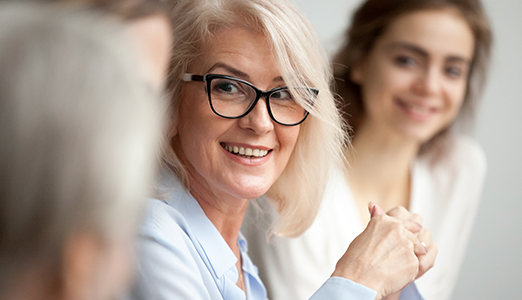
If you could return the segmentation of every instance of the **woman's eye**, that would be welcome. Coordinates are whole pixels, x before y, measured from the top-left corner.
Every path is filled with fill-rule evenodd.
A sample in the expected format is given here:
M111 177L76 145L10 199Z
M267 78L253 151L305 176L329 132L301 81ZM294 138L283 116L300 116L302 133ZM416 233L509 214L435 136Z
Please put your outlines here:
M291 95L288 90L282 90L272 93L270 97L273 99L282 100L291 100L293 99Z
M237 87L233 84L229 82L220 82L215 86L215 90L216 88L218 92L231 93L238 93L239 91Z
M415 60L411 57L402 55L396 56L394 60L396 64L403 66L412 66L416 64Z
M446 73L450 76L455 78L459 78L461 77L463 72L462 69L461 69L457 67L447 67L446 69Z

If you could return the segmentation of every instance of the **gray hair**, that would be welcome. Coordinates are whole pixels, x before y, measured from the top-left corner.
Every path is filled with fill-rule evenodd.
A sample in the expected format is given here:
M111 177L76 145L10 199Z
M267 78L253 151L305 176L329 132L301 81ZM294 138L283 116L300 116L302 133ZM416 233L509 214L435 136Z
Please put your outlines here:
M0 3L0 266L0 291L13 270L18 270L20 264L34 259L57 260L66 239L74 232L86 230L105 238L112 238L137 226L144 207L146 193L154 172L154 156L160 144L164 108L158 96L139 75L138 66L123 37L121 27L94 13L67 10L31 3Z
M228 27L239 26L263 33L271 46L280 72L288 88L306 85L316 87L320 92L312 108L307 102L300 103L311 112L306 121L300 125L300 132L295 148L283 173L267 193L271 202L278 212L279 218L273 229L278 234L288 236L298 235L306 230L311 224L317 213L332 166L343 164L342 148L347 141L342 119L336 107L335 101L329 89L332 78L330 67L326 56L311 25L289 0L172 0L173 7L171 15L174 25L175 42L168 86L169 90L172 95L171 109L175 126L184 83L181 77L202 54L208 41L220 30ZM187 187L189 183L184 167L171 146L165 151L165 160Z

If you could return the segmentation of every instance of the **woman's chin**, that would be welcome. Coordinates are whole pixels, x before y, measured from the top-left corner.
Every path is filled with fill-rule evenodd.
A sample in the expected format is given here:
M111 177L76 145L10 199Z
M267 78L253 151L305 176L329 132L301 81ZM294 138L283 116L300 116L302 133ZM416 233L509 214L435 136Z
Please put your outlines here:
M258 198L262 196L267 192L269 188L264 189L254 188L248 188L248 187L244 190L240 191L238 198L247 199L249 200L252 199Z
M403 126L402 128L398 128L398 132L405 140L410 141L414 143L419 145L423 144L431 139L435 135L437 131L432 128L424 128L420 126Z
M243 182L238 185L234 185L234 187L230 189L231 194L237 198L246 199L254 199L263 196L269 190L270 186L263 184L259 184L258 182L254 182L250 181L251 182Z

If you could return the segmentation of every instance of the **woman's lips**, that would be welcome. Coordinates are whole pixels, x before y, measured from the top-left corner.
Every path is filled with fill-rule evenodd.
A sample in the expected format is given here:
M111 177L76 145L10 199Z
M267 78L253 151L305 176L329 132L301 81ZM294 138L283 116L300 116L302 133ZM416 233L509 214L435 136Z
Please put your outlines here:
M268 148L252 146L240 145L235 145L223 143L220 143L224 153L230 159L241 165L249 167L255 167L263 165L270 160L272 156L273 150ZM237 146L237 154L234 151ZM244 150L244 155L239 152L243 152ZM251 155L245 155L251 153ZM257 154L259 156L253 156Z
M221 143L222 148L229 152L229 153L245 158L260 158L265 157L273 150L268 150L257 148L254 146L250 147L246 147L234 145L228 145L224 143Z
M415 103L410 103L397 98L395 98L395 102L401 110L405 113L411 118L418 121L427 121L431 117L436 114L437 110L435 107L427 105Z

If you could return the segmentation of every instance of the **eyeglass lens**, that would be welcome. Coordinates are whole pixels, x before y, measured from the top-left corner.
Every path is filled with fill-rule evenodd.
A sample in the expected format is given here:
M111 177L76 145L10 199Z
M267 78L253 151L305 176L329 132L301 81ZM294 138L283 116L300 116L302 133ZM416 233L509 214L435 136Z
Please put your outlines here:
M210 100L214 110L219 114L226 117L239 117L249 110L254 101L256 100L257 94L253 87L245 83L231 79L221 78L214 78L210 83ZM296 102L288 89L281 89L275 91L270 94L269 107L273 117L278 122L284 124L294 124L300 122L305 116L306 112L304 108Z

